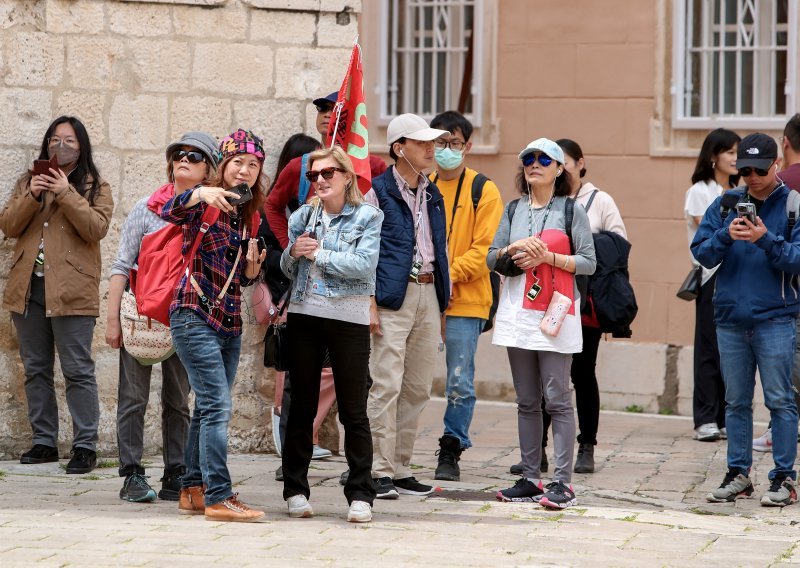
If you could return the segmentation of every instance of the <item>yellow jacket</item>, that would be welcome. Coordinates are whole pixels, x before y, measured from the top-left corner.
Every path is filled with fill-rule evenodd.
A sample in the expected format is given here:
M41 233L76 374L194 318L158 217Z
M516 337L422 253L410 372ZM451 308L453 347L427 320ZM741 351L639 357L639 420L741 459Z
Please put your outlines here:
M497 186L491 180L487 180L484 186L478 208L474 209L472 199L472 184L477 172L466 167L454 223L453 213L459 178L449 180L437 179L436 184L444 198L447 225L448 243L448 253L452 286L451 301L445 313L450 316L471 317L487 319L492 299L489 271L486 264L486 258L504 210L504 205Z

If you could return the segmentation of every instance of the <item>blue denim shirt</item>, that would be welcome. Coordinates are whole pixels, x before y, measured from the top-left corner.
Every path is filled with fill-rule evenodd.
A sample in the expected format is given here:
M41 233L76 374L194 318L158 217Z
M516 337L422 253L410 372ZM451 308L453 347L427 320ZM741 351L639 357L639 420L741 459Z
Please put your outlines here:
M378 261L383 211L367 203L356 205L346 204L340 214L332 219L316 258L317 267L323 272L323 282L318 282L315 293L332 297L352 295L375 295L375 274ZM321 210L314 216L314 205L305 204L290 216L288 231L289 243L281 256L281 269L294 283L291 302L302 303L309 280L309 269L312 262L304 257L297 259L291 257L290 251L297 237L304 233L318 230L310 225L316 217L321 217ZM318 218L317 227L322 222Z

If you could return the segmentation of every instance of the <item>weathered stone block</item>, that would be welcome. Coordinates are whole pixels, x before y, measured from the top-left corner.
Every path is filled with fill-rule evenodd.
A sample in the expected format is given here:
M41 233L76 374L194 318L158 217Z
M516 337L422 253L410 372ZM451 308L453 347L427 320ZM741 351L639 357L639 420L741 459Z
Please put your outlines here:
M97 151L93 153L95 164L102 179L110 185L115 202L115 214L117 209L118 201L119 189L121 185L122 176L122 172L120 156L119 152ZM103 240L108 240L108 236Z
M138 2L129 4L121 3L108 4L110 31L127 36L156 36L169 34L172 30L171 7Z
M296 98L308 100L338 89L341 84L348 67L351 50L347 49L293 49L286 48L277 50L276 57L277 64L276 73L275 94L276 98Z
M657 396L663 394L666 368L666 344L637 343L618 341L603 341L598 352L597 374L600 390L604 392L652 396Z
M120 149L151 150L160 150L165 146L166 140L167 110L167 100L162 97L143 95L133 96L124 94L116 96L113 102L109 116L109 139L112 145Z
M76 116L83 122L89 134L91 143L96 147L105 141L105 122L104 118L105 98L104 93L79 91L63 91L57 101L56 115L69 115Z
M177 98L173 100L170 113L170 140L177 140L182 133L192 130L199 130L208 132L218 138L222 137L232 130L231 123L232 110L230 101L226 99L199 96Z
M291 101L262 100L264 101L240 101L234 102L234 113L233 128L243 128L253 130L256 134L264 139L265 149L267 155L264 170L272 175L277 163L277 158L287 138L295 133L303 131L301 120L301 111L298 103Z
M140 199L151 194L166 182L166 161L162 150L158 152L136 153L125 157L123 164L123 179L119 191L115 193L116 206L115 215L124 217L129 213L135 203Z
M15 86L54 86L60 84L63 74L64 46L63 38L40 32L19 32L12 35L5 41L6 53L6 63L5 84Z
M37 30L44 30L44 2L34 2L27 0L6 0L0 3L0 29L8 29L14 27L22 27Z
M244 40L247 32L247 10L241 4L235 3L227 6L211 9L198 9L197 7L177 6L173 9L173 19L175 34L194 37L211 38L223 38L231 41Z
M316 38L316 14L304 12L272 11L254 10L251 14L250 39L254 41L268 41L278 45L291 44L311 46Z
M265 97L272 86L273 64L273 50L268 47L254 47L249 44L210 43L197 45L195 49L192 79L192 88L219 93Z
M320 15L317 33L317 45L321 47L342 47L351 46L358 35L358 22L355 14L343 13L344 14L324 13Z
M33 160L39 155L32 148L4 148L0 155L0 208L4 205L11 196L15 184L18 178L24 174L25 170L31 166ZM7 275L8 265L0 263L0 273L3 277ZM44 129L40 134L39 142L41 142L41 137L44 133ZM29 143L35 143L32 139Z
M50 92L45 90L33 90L0 88L0 109L14 109L14 112L4 112L3 118L0 122L0 139L6 145L39 145L46 130L52 118L51 113L51 104L52 96Z
M125 62L124 47L118 40L102 37L74 37L67 40L67 74L69 78L69 84L72 88L106 90L114 90L119 88L121 84L120 78L124 73Z
M315 11L319 10L320 0L242 0L243 3L256 8L283 10L292 10Z
M95 0L47 0L45 9L46 29L48 33L67 33L98 34L104 32L104 13L103 8L104 2Z
M155 92L176 92L185 91L189 85L190 49L186 42L169 40L139 39L130 42L126 51L128 58L127 62L136 83L136 90Z

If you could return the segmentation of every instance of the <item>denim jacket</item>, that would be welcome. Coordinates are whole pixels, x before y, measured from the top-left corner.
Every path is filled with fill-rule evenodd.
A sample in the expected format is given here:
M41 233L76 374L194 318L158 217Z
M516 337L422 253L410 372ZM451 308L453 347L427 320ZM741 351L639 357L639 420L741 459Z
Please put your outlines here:
M323 281L318 284L316 293L331 297L362 295L375 295L375 276L379 253L383 211L369 204L363 203L356 206L346 203L340 214L332 219L326 232L315 262L323 274ZM297 237L306 232L316 232L321 222L322 208L315 216L313 204L305 204L290 216L288 232L289 242L281 257L281 269L294 283L291 302L302 303L309 281L309 269L312 262L303 256L297 259L290 256L290 251ZM316 227L311 227L316 216Z

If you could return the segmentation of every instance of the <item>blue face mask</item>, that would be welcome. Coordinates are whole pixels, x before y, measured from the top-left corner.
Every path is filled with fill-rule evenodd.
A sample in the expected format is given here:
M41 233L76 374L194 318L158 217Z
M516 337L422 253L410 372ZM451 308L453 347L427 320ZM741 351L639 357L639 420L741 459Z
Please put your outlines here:
M463 151L457 151L450 148L435 148L435 160L439 166L446 170L453 170L459 167L463 161Z

